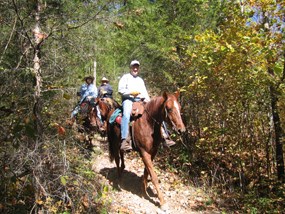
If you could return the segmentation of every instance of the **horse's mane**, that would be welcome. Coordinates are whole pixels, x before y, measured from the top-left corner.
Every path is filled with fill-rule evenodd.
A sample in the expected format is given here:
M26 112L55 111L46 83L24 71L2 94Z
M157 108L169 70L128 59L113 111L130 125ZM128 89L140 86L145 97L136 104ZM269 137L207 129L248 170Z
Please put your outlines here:
M109 110L119 108L121 105L115 100L111 98L107 99L104 100L106 101L101 100L104 102L101 102L107 106Z
M122 106L117 102L117 101L113 99L113 104L114 108L118 108Z
M145 109L148 113L148 114L153 116L156 115L160 115L161 111L162 106L163 108L164 98L161 96L157 96L153 97L150 101L146 103L145 108Z
M163 102L163 97L161 96L154 96L156 97L152 97L150 101L146 103L146 108L151 108L149 109L154 108L158 106L161 106Z

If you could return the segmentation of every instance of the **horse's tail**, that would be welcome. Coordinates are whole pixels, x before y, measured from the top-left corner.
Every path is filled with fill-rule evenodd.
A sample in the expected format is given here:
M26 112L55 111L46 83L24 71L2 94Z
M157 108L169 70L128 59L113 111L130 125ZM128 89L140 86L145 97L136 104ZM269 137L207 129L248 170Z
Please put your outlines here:
M110 162L113 162L114 158L115 160L116 155L119 155L118 150L119 149L117 144L119 139L116 132L116 128L117 128L115 124L108 124L109 127L107 133L108 133L107 137L108 137L109 156Z
M111 162L115 159L119 159L120 155L120 145L121 137L120 126L113 121L110 124L110 118L114 112L115 110L116 109L112 109L108 114L107 119L107 133L109 152L109 158Z

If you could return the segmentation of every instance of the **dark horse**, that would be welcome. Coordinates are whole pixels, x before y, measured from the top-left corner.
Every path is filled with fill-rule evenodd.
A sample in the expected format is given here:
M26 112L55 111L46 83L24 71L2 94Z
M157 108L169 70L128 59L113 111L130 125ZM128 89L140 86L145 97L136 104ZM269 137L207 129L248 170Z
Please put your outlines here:
M162 121L168 122L175 129L179 132L185 132L185 126L181 118L180 111L181 107L178 101L179 91L172 94L164 92L162 96L154 97L149 102L144 105L144 112L141 117L135 120L132 125L132 132L133 145L139 153L145 166L143 178L143 190L146 195L148 174L151 176L151 180L156 189L161 207L165 202L159 186L158 179L153 166L153 161L158 151L159 146L162 141L161 130ZM121 136L120 127L117 123L109 124L108 122L107 131L109 146L110 159L111 161L115 160L119 176L120 178L121 174L125 167L124 162L124 152L120 150ZM109 113L110 116L114 110ZM119 165L121 160L121 166Z
M78 127L79 131L89 133L89 134L96 130L96 128L94 124L98 122L93 119L94 114L95 98L91 98L90 100L86 100L81 103L80 106L80 110L77 116L76 117L76 122L78 125Z
M113 110L120 107L120 105L118 102L111 98L96 98L95 101L95 105L91 110L89 113L88 117L90 121L90 124L98 130L100 130L100 129L102 126L101 122L98 116L97 110L99 110L101 115L101 119L103 122L103 130L105 129L107 125L107 121L109 113Z

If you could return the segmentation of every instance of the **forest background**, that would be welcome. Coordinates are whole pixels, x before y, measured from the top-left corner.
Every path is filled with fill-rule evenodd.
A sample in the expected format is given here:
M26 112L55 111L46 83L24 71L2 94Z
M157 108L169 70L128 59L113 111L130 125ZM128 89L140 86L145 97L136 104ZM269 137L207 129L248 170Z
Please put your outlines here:
M213 193L212 203L218 204L222 209L253 213L277 213L284 209L284 165L285 87L284 83L285 73L285 45L284 41L285 1L269 0L217 0L83 0L2 0L0 4L0 73L0 98L1 134L0 139L0 210L9 213L15 213L44 210L55 213L87 211L91 209L101 212L107 208L102 199L102 188L99 183L93 183L96 176L91 169L81 144L65 123L77 101L76 93L85 76L94 74L94 62L96 62L96 85L100 85L100 79L104 76L108 78L115 91L114 96L118 101L117 86L120 76L129 71L128 64L134 59L141 61L141 72L151 96L157 95L164 91L180 90L183 118L188 132L182 136L172 136L179 143L166 161L167 166L189 180L192 185L202 186ZM83 207L82 198L93 201L93 206ZM215 199L224 197L223 203Z

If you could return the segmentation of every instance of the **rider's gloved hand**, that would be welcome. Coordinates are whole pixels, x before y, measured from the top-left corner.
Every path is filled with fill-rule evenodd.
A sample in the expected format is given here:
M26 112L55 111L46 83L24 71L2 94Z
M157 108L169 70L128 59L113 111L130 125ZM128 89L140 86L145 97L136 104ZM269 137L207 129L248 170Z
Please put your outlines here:
M137 91L133 91L129 94L135 97L141 93Z

